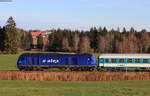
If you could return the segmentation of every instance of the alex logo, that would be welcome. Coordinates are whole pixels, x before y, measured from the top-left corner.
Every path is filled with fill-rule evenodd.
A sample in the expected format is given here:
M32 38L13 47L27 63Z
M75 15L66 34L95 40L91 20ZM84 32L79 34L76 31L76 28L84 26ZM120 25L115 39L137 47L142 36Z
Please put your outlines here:
M50 63L58 63L60 61L58 60L52 59L44 60L46 59L42 60L43 63L47 63L45 62Z

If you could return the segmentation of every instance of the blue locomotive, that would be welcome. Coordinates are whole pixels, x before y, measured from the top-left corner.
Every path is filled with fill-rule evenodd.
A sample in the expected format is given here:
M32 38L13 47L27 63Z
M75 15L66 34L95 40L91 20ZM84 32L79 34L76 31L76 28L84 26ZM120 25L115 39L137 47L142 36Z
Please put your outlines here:
M89 54L58 54L42 53L26 53L22 54L19 58L17 62L17 67L18 65L19 70L40 70L54 68L64 69L68 69L74 71L80 70L81 71L87 71L94 70L96 67L96 60L93 55Z

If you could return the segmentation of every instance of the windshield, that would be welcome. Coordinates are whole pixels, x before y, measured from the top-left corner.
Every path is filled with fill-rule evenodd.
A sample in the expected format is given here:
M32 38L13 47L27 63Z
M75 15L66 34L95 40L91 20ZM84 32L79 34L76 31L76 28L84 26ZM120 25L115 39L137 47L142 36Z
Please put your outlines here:
M92 57L88 57L88 60L91 64L96 65L96 60L94 56L90 56Z

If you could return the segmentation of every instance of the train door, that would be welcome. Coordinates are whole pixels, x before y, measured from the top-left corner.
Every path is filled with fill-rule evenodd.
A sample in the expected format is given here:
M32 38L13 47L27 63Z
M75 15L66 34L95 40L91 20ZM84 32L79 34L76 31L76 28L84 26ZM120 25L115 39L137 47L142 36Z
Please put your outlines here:
M71 66L77 66L78 64L78 57L74 56L70 56L69 58L68 56L68 65Z
M78 65L78 57L72 57L72 65Z
M33 55L32 58L32 65L39 65L39 60L38 55Z
M104 58L99 58L98 62L99 66L98 64L99 67L104 67Z
M32 59L30 54L28 55L26 55L26 62L27 66L32 65Z
M118 58L118 66L120 67L124 67L122 68L126 67L126 59L124 58Z

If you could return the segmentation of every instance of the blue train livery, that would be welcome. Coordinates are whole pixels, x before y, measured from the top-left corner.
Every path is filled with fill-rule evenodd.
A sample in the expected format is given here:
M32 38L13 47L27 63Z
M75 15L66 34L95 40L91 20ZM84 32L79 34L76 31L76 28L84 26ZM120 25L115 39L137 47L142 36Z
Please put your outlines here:
M19 58L17 62L17 65L20 70L39 70L53 68L65 69L69 68L71 70L94 70L94 69L96 66L96 60L93 55L89 54L58 54L42 53L24 53L26 54L22 54Z

